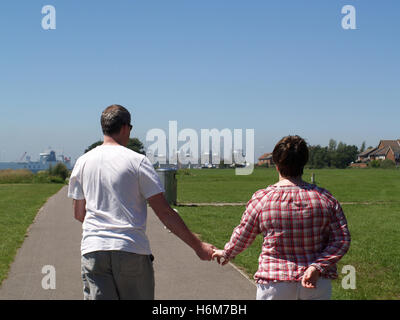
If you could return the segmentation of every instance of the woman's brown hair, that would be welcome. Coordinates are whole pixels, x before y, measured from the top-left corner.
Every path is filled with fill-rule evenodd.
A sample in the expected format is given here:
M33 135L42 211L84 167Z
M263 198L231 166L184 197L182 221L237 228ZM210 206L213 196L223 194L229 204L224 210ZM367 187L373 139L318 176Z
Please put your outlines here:
M293 136L289 136L283 137L276 145L273 151L272 157L275 164L278 168L280 173L283 177L295 177L303 175L303 169L308 160L309 154L307 144L304 139L297 135Z

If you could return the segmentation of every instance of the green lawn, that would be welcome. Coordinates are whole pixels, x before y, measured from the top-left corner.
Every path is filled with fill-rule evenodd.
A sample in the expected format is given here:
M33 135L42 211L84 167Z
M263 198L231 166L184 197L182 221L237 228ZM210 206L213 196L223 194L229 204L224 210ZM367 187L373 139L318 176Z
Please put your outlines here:
M0 184L0 284L5 279L10 265L13 260L17 250L23 243L28 226L32 223L35 216L40 208L50 196L60 190L63 184Z
M343 208L347 217L352 238L351 248L338 265L339 279L333 282L333 299L400 299L400 238L398 234L400 227L400 170L360 170L356 169L334 170L325 170L314 170L318 184L328 189L342 202L366 202L385 201L385 203L363 204L344 204ZM254 176L242 177L234 176L233 170L194 170L191 176L178 176L178 193L180 202L247 202L254 191L274 182L277 178L275 171L271 169L255 170ZM177 206L178 211L190 228L201 236L203 240L212 243L221 249L229 239L233 229L239 223L245 206L231 207L226 206L220 207L187 207ZM257 268L259 255L263 237L259 236L249 248L238 256L233 262L248 273L252 277ZM341 280L345 275L341 272L343 265L353 265L356 270L356 289L342 289ZM311 171L306 170L304 178L311 177Z
M255 169L251 175L245 176L236 176L234 169L212 169L190 170L191 175L177 175L178 183L178 203L193 202L247 202L255 191L278 181L278 175L275 169ZM310 182L312 173L315 173L316 179L318 185L327 189L333 193L339 201L347 202L352 201L396 201L400 202L400 170L370 169L318 169L314 170L305 170L303 177L306 181Z

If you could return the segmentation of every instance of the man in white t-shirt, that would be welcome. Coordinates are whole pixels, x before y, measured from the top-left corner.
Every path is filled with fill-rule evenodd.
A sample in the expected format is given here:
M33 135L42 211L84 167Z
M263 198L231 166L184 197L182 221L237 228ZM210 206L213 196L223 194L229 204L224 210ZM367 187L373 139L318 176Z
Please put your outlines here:
M77 160L70 178L68 196L73 199L74 213L75 218L83 223L81 248L82 260L82 277L84 288L84 299L154 299L154 273L152 263L153 258L146 233L147 201L165 226L192 248L201 260L211 260L214 246L200 241L187 227L181 218L169 205L163 195L164 190L157 174L148 158L127 148L131 129L132 130L130 112L120 105L112 105L104 110L101 117L101 123L104 136L103 144L86 153Z

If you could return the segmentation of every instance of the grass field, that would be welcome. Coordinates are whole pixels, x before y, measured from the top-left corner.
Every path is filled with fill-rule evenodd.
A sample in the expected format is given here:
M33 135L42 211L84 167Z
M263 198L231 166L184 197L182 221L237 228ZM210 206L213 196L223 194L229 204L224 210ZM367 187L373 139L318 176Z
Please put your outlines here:
M64 184L48 184L0 184L0 285L6 276L10 265L13 260L17 250L23 243L28 226L32 223L35 216L40 208L50 196L57 192Z
M178 202L182 203L189 202L247 202L251 197L254 192L276 182L278 178L277 173L275 169L261 169L255 169L251 175L245 176L236 176L234 169L216 169L190 170L191 175L178 175ZM303 179L310 182L312 173L315 173L316 181L319 186L326 188L334 194L338 200L343 202L364 201L396 201L400 202L400 170L370 169L317 169L315 170L305 170Z
M316 175L317 184L328 189L343 203L343 208L347 218L352 238L351 248L338 265L339 280L333 281L333 299L400 299L400 238L398 234L400 227L400 170L365 169L320 169L322 170L305 171L304 179L309 180L313 171ZM235 176L233 170L191 170L191 175L178 175L178 203L196 202L247 202L255 191L277 181L276 171L272 169L258 169L250 176ZM229 239L233 229L240 221L245 206L232 207L224 206L189 207L177 206L179 212L191 229L202 236L203 240L222 248ZM233 262L252 277L257 268L262 239L259 235L251 247L236 257ZM356 270L356 289L342 289L341 280L345 276L341 272L343 265L353 265Z
M347 217L352 238L351 248L338 265L339 280L333 282L333 299L400 299L400 238L398 234L400 229L400 170L366 169L322 169L320 170L305 170L304 179L309 181L312 173L316 175L317 184L330 190L343 204L343 208ZM0 285L5 276L17 250L24 240L27 228L32 222L38 210L48 198L59 190L64 184L21 184L0 184ZM190 170L189 175L178 175L178 203L247 202L255 191L277 181L277 172L273 169L256 169L251 176L235 176L234 170ZM233 229L239 223L245 206L216 206L194 207L177 206L179 212L191 229L201 235L202 239L222 248L229 239ZM256 271L262 240L259 235L251 247L236 257L233 262L251 276ZM342 289L341 280L344 276L341 272L343 265L353 265L356 270L356 289Z

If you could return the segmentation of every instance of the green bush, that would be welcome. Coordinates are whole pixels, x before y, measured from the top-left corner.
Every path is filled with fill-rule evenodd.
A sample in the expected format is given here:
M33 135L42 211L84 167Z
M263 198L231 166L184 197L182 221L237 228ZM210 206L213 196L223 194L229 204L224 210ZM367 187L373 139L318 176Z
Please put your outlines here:
M384 159L386 160L373 160L369 162L368 166L371 168L375 168L390 169L395 168L395 163L389 159Z
M48 171L39 171L34 175L33 182L36 183L50 183L50 177Z
M58 162L54 167L50 166L48 170L49 176L58 177L62 179L62 181L63 183L68 176L69 178L69 171L65 165L64 163ZM53 182L55 181L50 181Z
M65 183L65 179L61 178L63 177L55 176L50 176L49 179L50 182L53 183Z
M395 163L391 160L390 159L386 159L384 160L380 163L380 167L386 169L390 169L395 167Z
M372 168L379 168L381 163L381 161L377 160L373 160L369 162L368 166Z

